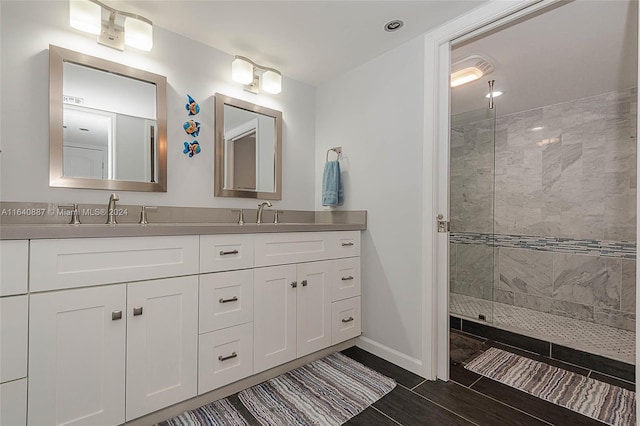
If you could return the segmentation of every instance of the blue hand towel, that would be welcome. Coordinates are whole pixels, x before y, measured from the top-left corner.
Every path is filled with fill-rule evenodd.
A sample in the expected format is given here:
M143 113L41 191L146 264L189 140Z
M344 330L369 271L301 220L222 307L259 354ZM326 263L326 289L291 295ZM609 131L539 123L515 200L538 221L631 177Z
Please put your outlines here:
M326 162L323 174L322 193L322 206L339 206L343 204L344 200L343 186L341 181L339 161L330 161Z

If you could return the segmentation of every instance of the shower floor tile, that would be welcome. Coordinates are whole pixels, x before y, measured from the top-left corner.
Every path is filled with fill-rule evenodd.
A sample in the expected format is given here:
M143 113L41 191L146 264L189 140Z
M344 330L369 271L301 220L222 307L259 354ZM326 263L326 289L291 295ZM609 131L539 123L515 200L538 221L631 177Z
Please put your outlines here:
M620 329L571 318L536 311L529 309L457 294L450 293L450 310L451 314L478 320L480 314L485 315L487 323L499 328L510 331L603 356L635 365L635 332Z

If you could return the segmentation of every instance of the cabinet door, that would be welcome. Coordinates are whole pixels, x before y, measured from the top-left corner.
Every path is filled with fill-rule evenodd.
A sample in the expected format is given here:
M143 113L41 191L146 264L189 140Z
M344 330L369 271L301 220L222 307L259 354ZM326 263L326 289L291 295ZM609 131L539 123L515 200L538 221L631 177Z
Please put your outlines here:
M28 296L26 295L8 297L0 298L0 383L25 377L27 376L27 347L28 333L27 329L28 319Z
M0 384L0 426L22 426L26 425L27 411L27 378L22 379Z
M126 417L127 421L189 398L197 394L198 282L197 275L132 283L127 286L127 386Z
M296 357L296 288L299 284L296 280L296 265L284 265L275 267L259 268L255 269L254 276L254 374L292 360Z
M297 276L298 280L297 297L297 358L327 347L331 345L331 283L335 282L337 273L335 262L328 261L305 263L297 265Z
M123 311L126 305L126 289L124 284L33 295L30 298L29 370L28 421L30 425L82 425L119 424L124 422L125 398L125 318L118 319L117 312Z

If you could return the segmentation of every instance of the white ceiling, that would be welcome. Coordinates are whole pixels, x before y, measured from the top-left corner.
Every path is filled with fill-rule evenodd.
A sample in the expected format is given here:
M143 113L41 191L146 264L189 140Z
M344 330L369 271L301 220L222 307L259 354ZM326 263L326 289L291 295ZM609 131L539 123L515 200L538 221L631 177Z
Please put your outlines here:
M452 89L452 114L487 107L488 79L495 79L495 89L505 93L496 100L497 112L500 116L511 113L637 86L637 48L638 44L637 1L609 0L594 1L578 0L560 6L531 18L454 47L452 54L453 61L478 53L494 64L495 71L477 81Z
M486 0L402 1L335 1L241 1L143 1L129 0L125 1L103 0L108 4L124 11L140 14L152 20L154 24L234 55L243 55L260 64L277 68L286 76L313 85L319 85L433 28L482 4ZM404 28L390 34L383 29L384 23L394 19L404 20Z

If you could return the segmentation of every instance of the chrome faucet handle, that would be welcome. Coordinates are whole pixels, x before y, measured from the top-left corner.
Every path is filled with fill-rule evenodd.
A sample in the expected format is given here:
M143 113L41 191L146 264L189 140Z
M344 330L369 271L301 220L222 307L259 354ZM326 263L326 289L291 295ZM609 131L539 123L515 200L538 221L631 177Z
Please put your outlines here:
M274 212L274 224L278 224L279 222L279 213L284 214L284 212L285 211L276 209Z
M141 208L139 224L145 225L149 223L148 221L147 214L149 212L155 212L159 211L157 206L142 206Z
M69 224L76 225L81 224L79 213L78 206L77 202L72 204L58 204L58 209L69 210L71 210L71 218Z
M239 224L237 225L244 225L244 210L242 209L233 209L230 211L234 212L238 212L239 214L237 223Z

